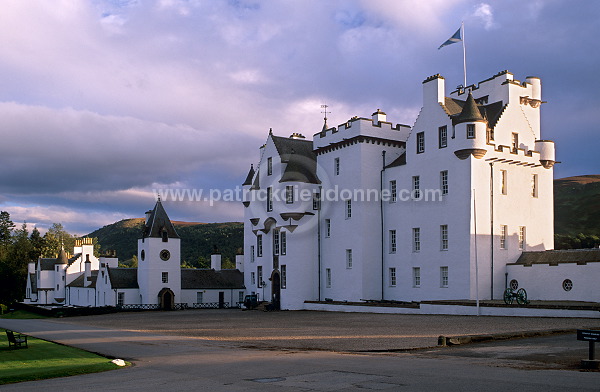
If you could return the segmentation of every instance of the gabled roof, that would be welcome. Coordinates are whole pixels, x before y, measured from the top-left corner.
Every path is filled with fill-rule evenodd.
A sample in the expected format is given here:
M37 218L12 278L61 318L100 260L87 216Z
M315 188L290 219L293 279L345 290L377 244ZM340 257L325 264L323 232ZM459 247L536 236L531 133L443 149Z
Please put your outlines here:
M404 151L401 155L392 162L385 167L387 168L401 166L406 164L406 151Z
M109 267L107 268L110 281L113 289L139 288L137 277L137 268L111 268Z
M146 224L144 225L143 238L151 237L158 238L162 238L162 233L166 232L169 238L180 238L162 205L160 199L159 199L151 212Z
M590 262L600 262L600 249L593 249L556 250L529 252L523 252L519 258L514 264L521 265L544 264L556 264L569 263L584 264Z
M316 156L313 151L313 142L309 140L271 136L277 150L283 163L287 163L286 168L279 182L303 182L317 184L320 182L316 174Z
M66 286L71 287L85 287L84 282L85 277L83 273L80 275L70 283ZM87 287L89 288L95 288L96 286L97 278L98 274L98 270L93 270L92 269L90 278L91 282L90 286Z
M50 270L54 270L54 266L56 263L57 259L55 258L41 258L40 260L39 258L40 266L40 267L42 271L46 270L46 271Z
M251 185L252 185L252 180L254 176L255 172L255 171L252 164L251 167L247 176L246 179L242 185L242 186Z
M76 261L80 256L81 258L82 253L77 253L68 259L68 264L70 265Z
M217 271L210 269L181 269L181 289L244 289L243 274L238 270L221 270Z

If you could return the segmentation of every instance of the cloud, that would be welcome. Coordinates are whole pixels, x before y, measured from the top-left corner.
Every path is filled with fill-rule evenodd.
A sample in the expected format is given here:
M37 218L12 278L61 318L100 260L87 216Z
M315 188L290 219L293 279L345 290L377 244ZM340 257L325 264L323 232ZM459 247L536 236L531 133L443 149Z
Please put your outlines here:
M476 8L473 13L473 17L480 19L483 24L485 29L489 30L497 26L494 21L494 14L491 5L484 3L480 3Z

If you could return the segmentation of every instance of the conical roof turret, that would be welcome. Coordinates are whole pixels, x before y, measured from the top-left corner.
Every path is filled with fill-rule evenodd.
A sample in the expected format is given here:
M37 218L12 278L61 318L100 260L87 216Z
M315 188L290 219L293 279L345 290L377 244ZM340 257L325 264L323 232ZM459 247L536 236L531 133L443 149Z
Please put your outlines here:
M57 259L56 264L68 264L68 258L65 252L63 247L61 247Z
M453 118L453 124L455 125L460 123L469 122L473 122L486 121L482 115L477 104L470 91L460 114Z

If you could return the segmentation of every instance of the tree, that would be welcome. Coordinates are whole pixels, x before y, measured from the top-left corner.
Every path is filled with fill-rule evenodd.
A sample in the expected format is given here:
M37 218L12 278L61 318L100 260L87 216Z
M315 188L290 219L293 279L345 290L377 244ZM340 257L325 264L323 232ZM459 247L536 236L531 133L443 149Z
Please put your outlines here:
M43 257L57 257L60 250L63 246L65 250L70 251L73 249L75 242L75 237L67 232L60 223L53 223L44 236L44 246L42 254Z
M31 245L31 250L29 258L32 261L36 261L42 254L44 247L44 239L38 229L35 226L29 238Z

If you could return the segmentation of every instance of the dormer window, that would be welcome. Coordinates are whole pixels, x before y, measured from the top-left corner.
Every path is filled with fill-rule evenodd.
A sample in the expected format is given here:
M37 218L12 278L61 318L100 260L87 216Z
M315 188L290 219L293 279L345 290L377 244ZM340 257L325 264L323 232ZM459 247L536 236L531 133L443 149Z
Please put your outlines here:
M467 139L473 139L476 137L475 128L475 124L467 124L466 126L467 136L466 134Z
M167 231L163 229L161 233L162 235L162 242L168 242L168 233Z

